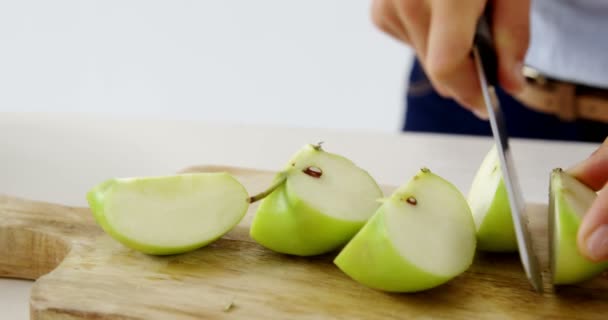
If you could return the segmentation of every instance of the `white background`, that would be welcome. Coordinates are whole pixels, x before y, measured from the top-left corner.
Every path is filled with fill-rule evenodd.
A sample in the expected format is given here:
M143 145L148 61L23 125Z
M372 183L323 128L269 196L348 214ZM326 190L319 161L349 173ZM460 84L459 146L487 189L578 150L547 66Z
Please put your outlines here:
M228 0L220 1L148 0L130 1L36 0L36 1L0 1L0 111L63 111L98 112L202 120L208 122L263 124L286 126L339 128L387 131L399 131L403 116L403 93L411 59L411 50L379 31L370 20L370 0L330 1Z
M73 0L0 1L0 111L91 112L123 115L196 120L217 123L358 129L378 131L399 131L403 116L403 92L411 58L410 50L377 30L369 19L369 0L315 1L245 0L203 1L113 0L95 1ZM0 284L1 318L27 319L30 282L4 279ZM14 142L23 141L17 137L4 137Z

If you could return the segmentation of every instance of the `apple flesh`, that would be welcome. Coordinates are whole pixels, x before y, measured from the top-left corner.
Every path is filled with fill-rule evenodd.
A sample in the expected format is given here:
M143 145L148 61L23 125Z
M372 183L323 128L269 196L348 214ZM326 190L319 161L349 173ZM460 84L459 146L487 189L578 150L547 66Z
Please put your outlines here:
M227 173L195 173L169 176L112 179L99 184L87 193L87 199L97 223L112 237L127 247L152 255L176 254L193 250L206 245L219 238L235 226L244 216L248 207L248 193L237 180Z
M333 251L342 246L359 230L380 205L377 201L383 196L380 188L371 176L365 171L346 158L323 150L319 145L306 145L295 154L281 172L277 174L273 186L258 196L252 197L252 201L262 200L253 219L250 231L251 237L262 246L280 253L302 256L317 255Z
M577 232L583 217L597 196L595 192L579 181L559 168L552 171L550 182L549 226L550 260L552 275L552 282L557 285L575 284L592 278L598 275L608 268L608 262L596 263L585 258L578 249L577 242Z
M407 183L395 191L382 205L368 222L344 248L335 259L334 263L351 278L371 288L392 292L414 292L428 289L441 285L466 271L472 263L476 248L475 225L468 205L464 196L455 186L427 169L422 169Z
M514 252L518 251L517 241L507 192L503 179L497 152L496 148L494 145L485 156L473 180L467 199L472 212L476 227L477 247L480 251L503 252Z

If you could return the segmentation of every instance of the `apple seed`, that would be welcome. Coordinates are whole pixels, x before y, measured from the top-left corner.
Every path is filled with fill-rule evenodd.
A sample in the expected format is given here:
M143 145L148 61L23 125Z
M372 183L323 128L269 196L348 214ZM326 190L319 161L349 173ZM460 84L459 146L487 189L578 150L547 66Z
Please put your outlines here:
M417 199L412 196L411 196L406 199L406 201L407 203L414 206L417 205Z
M314 178L319 178L322 176L323 172L320 168L312 166L310 166L303 170L304 173Z

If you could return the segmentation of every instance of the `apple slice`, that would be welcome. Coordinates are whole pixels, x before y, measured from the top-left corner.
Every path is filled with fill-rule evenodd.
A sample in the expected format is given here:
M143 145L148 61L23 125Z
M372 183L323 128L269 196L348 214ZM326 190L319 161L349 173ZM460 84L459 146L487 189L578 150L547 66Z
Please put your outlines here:
M343 249L333 262L352 279L372 288L392 292L414 292L429 289L445 283L467 270L472 263L475 253L476 246L475 227L472 216L464 195L452 184L425 168L420 171L406 184L396 190L383 204L369 221Z
M595 263L585 258L578 249L577 242L577 232L582 219L596 197L596 193L585 185L559 168L553 170L550 181L549 226L550 260L552 275L552 282L557 285L572 284L584 281L593 278L608 268L608 262Z
M201 247L219 238L235 226L244 216L248 207L248 193L237 180L227 173L196 173L171 176L113 179L103 182L88 192L87 199L97 222L107 233L127 247L152 255L178 254Z
M477 248L481 251L508 252L516 252L518 248L507 192L503 179L499 161L495 144L486 155L481 164L472 183L467 199L472 212L476 227L477 243Z
M252 197L252 202L262 199L251 225L250 234L253 239L264 247L280 253L304 256L323 254L334 250L344 245L365 223L380 205L377 200L383 196L382 191L372 177L365 171L346 158L323 150L320 145L306 145L294 155L283 170L277 174L274 184L267 190L259 195Z

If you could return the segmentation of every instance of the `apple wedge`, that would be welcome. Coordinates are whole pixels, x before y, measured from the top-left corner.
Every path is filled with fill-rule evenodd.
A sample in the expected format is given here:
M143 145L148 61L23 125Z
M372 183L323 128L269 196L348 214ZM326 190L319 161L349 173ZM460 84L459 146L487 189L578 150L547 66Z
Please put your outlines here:
M518 250L517 241L513 224L507 191L503 179L497 152L495 144L485 156L473 180L467 199L472 212L476 227L477 247L480 251L505 252L515 252Z
M472 263L475 253L476 246L475 227L469 207L464 196L455 186L425 168L420 171L407 183L395 191L383 204L366 224L335 258L334 263L351 278L371 288L392 292L414 292L428 289L441 285L466 271Z
M608 268L608 262L595 263L585 258L578 249L577 242L577 233L582 219L596 197L596 193L585 185L562 170L558 168L553 170L550 181L549 226L550 262L552 273L552 282L556 285L574 284L593 278Z
M112 179L98 185L88 192L87 200L98 224L112 237L127 247L152 255L161 255L182 253L202 247L219 238L235 226L244 216L248 207L248 193L237 180L227 173L195 173L170 176Z
M272 186L260 194L252 197L252 202L262 200L252 222L250 234L253 239L264 247L280 253L303 256L318 255L332 251L344 245L365 223L380 205L377 201L383 196L381 189L370 175L347 158L323 150L320 145L306 145L298 151L277 175Z

